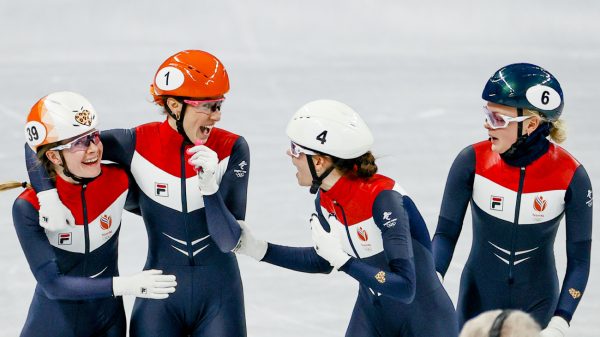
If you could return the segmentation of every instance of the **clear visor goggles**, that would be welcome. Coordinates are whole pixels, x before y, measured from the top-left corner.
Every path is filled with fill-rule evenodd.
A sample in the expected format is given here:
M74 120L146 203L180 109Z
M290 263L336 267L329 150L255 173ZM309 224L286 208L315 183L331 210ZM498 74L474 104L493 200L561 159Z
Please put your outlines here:
M96 130L92 132L77 138L65 144L54 147L49 150L54 150L58 151L63 150L67 150L70 152L86 151L93 142L97 146L100 142L100 131Z
M483 112L485 116L485 120L488 125L493 129L497 129L506 128L510 122L521 122L523 121L534 116L526 116L512 117L503 115L497 112L490 111L485 105L483 108Z
M313 151L307 149L291 141L290 154L296 158L298 158L299 157L301 153L303 153L307 155L316 155L317 153Z
M223 96L223 98L208 100L194 100L188 99L182 100L187 104L191 106L196 108L200 108L200 112L208 114L214 113L218 111L220 112L222 104L225 99Z

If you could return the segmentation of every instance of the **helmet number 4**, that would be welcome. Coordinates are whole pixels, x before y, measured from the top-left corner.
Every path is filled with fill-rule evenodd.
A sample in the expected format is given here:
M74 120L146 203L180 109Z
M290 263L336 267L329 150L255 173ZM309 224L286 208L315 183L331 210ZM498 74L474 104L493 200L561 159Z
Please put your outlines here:
M327 132L329 131L325 130L318 135L317 134L316 140L320 141L322 145L323 144L328 140L326 140Z
M36 127L35 126L31 126L26 129L28 138L29 142L40 139L39 138L39 134Z

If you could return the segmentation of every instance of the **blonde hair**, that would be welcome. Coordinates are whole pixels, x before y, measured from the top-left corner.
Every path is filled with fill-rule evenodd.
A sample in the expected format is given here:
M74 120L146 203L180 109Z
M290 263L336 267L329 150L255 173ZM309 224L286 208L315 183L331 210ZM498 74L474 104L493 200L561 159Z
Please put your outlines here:
M20 187L25 188L31 188L31 186L28 182L8 181L10 182L0 183L0 192L13 189Z
M515 310L508 315L503 324L501 330L500 337L538 337L541 330L540 326L534 320L530 315L519 310ZM488 336L494 322L502 310L495 310L485 312L466 322L459 336L460 337L486 337Z
M555 143L560 144L564 142L567 138L567 131L566 124L563 120L559 119L553 122L549 122L546 118L542 117L538 111L528 109L524 109L524 115L536 116L540 118L542 121L547 122L551 124L550 137Z

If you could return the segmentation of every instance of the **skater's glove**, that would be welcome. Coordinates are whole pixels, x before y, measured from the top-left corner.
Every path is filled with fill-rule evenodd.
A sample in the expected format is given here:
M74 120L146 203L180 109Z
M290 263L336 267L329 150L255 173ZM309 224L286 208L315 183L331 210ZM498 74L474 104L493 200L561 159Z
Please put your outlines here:
M199 188L202 195L211 195L217 192L219 187L216 178L216 172L218 168L218 157L216 152L203 145L197 145L187 150L187 154L192 155L188 162L188 163L195 167L198 173Z
M553 316L548 325L545 329L540 332L540 337L563 337L567 336L567 332L569 325L567 321L563 318L559 316Z
M244 221L238 220L241 228L241 235L237 245L232 251L238 254L242 254L253 258L258 261L261 261L264 257L267 251L268 245L266 241L258 239L254 237L249 229L246 225Z
M169 294L175 292L176 282L176 277L173 275L162 275L162 270L148 270L129 276L119 276L113 278L113 294L116 296L130 295L142 298L159 299L165 299L169 297Z
M345 264L351 257L342 250L340 239L332 229L328 234L322 226L316 214L312 214L310 220L313 243L317 254L326 260L337 270Z
M61 201L55 188L37 193L37 199L38 197L40 207L39 212L39 222L42 227L49 231L55 232L56 231L62 230L75 225L74 217L71 212Z

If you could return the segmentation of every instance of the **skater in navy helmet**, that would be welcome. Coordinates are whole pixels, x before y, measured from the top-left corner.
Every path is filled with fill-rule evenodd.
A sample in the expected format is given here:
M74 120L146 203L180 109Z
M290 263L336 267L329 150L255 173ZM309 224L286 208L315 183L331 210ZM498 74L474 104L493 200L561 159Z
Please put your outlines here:
M162 269L165 273L177 275L178 291L162 302L136 299L131 317L130 336L155 336L160 337L195 336L241 337L246 335L246 328L242 284L236 257L231 251L238 243L241 231L237 222L231 227L210 216L207 210L218 205L224 207L228 215L242 221L245 216L248 178L250 162L248 145L243 137L214 126L221 119L221 107L229 90L229 77L221 61L209 53L198 50L186 50L170 56L157 69L151 85L151 92L155 103L163 107L166 116L163 122L155 122L128 129L116 129L101 132L106 158L122 165L130 172L139 188L139 207L146 226L149 243L145 269ZM33 172L32 183L36 190L46 190L50 187ZM59 207L45 208L46 215L60 222L66 217L62 214L53 214ZM201 169L195 165L195 158L207 159Z
M483 91L485 121L484 126L490 139L468 146L458 155L451 167L445 189L436 232L433 241L433 249L437 272L444 275L448 269L462 226L467 207L470 202L473 225L473 241L470 254L462 273L457 309L461 326L466 321L484 311L495 309L519 309L531 314L543 328L542 337L563 337L585 290L590 264L593 195L590 180L583 166L558 144L565 140L566 134L561 116L564 104L563 92L557 79L546 70L536 65L520 63L501 68L488 80ZM566 219L567 270L560 290L555 263L553 244L562 218Z
M73 217L63 226L38 220L40 204L49 201L43 191L37 194L29 187L16 200L13 207L13 219L18 238L37 284L21 336L59 336L63 337L108 336L126 336L126 326L122 295L132 295L153 300L166 298L175 291L176 282L174 275L163 275L161 270L149 270L130 276L119 276L117 261L117 247L123 208L137 209L136 197L129 193L129 180L125 171L117 166L101 164L103 148L97 128L98 116L89 101L80 95L72 92L56 92L43 97L31 108L25 130L28 146L37 153L41 166L56 184L55 191ZM1 190L28 185L24 184L2 184Z
M358 114L345 104L331 100L318 100L307 104L299 109L288 124L287 132L292 142L288 154L297 171L298 184L310 188L311 193L316 194L315 212L310 219L314 247L299 248L276 245L254 238L242 222L242 237L235 251L281 267L308 273L329 273L334 269L344 272L359 282L360 290L345 336L441 336L448 337L457 336L458 330L454 307L435 272L427 228L415 204L397 182L387 177L376 174L377 166L370 150L373 143L373 137L368 127Z

